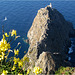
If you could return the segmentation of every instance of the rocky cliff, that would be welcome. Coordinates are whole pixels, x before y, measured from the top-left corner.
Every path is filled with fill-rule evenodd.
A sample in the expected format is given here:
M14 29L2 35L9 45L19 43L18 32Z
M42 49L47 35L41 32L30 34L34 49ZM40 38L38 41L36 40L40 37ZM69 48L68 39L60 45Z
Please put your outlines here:
M38 11L38 12L35 18L34 19L33 23L29 31L28 30L28 35L27 35L29 42L30 46L26 55L27 56L30 58L30 62L32 67L35 65L36 66L40 66L43 70L43 74L49 75L50 73L54 73L55 69L56 69L61 66L65 66L70 64L65 60L67 57L68 48L69 48L71 43L70 41L69 34L72 34L73 32L73 27L72 23L69 22L64 19L63 15L56 10L57 9L51 8L48 6L44 8L42 8L39 10Z

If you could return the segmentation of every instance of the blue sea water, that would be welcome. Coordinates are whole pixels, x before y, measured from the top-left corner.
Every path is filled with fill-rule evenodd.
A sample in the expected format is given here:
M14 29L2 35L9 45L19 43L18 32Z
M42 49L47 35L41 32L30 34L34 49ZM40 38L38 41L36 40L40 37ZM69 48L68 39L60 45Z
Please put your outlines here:
M19 40L20 41L22 46L21 50L20 51L20 58L22 58L24 54L24 51L27 51L29 46L29 45L24 42L22 38L26 38L25 39L27 38L27 33L31 26L34 19L36 15L38 10L41 8L43 8L50 4L50 2L52 3L53 8L55 8L61 13L62 13L66 20L72 22L73 24L74 29L75 27L75 1L5 1L0 1L0 38L1 40L2 32L2 25L4 25L4 31L7 32L8 32L13 29L17 30L17 34L21 36L17 42L17 44ZM75 58L74 60L75 54L75 49L73 46L73 53L70 54L72 64L73 63L75 63ZM75 45L75 39L74 38L70 40L74 41L73 42L74 47ZM3 21L6 16L7 18L7 20L5 21Z

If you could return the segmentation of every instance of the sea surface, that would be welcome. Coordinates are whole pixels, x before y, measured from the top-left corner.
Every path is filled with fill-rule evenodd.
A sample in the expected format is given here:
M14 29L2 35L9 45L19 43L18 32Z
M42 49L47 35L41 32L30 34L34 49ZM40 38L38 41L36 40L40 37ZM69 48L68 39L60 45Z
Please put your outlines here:
M57 9L59 12L63 14L64 18L68 21L72 22L73 24L74 29L75 27L75 1L4 1L0 0L0 40L2 37L2 25L4 25L4 30L5 32L9 32L10 30L15 29L17 31L17 35L18 35L22 36L17 40L17 43L15 43L16 46L18 42L22 42L21 43L21 47L22 46L19 55L20 53L19 57L22 58L24 54L24 51L28 51L28 49L29 45L24 42L23 39L23 38L26 39L27 37L27 33L30 28L37 13L40 8L43 8L50 4L50 2L52 3L52 7ZM75 66L74 62L75 64L75 38L71 38L72 44L71 48L69 48L71 53L69 55L71 60L68 61L70 61L74 64L72 65ZM6 16L7 20L5 22L4 20Z

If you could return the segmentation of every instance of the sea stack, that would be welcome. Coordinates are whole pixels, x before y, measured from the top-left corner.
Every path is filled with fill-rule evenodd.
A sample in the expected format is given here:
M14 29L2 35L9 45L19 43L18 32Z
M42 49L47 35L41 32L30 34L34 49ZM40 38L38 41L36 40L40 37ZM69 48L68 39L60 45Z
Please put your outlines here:
M36 17L35 17L32 25L28 32L28 35L27 35L29 42L30 45L28 51L26 55L27 56L30 58L30 63L31 63L30 67L31 67L35 66L33 65L41 67L43 70L43 74L40 75L45 75L54 74L55 70L59 68L61 66L66 66L70 65L68 61L66 61L67 57L68 49L71 45L71 41L70 40L69 35L73 33L73 27L72 23L69 22L65 20L62 14L55 9L54 8L50 9L52 8L48 5L47 7L39 9L37 14ZM34 75L33 73L32 75Z

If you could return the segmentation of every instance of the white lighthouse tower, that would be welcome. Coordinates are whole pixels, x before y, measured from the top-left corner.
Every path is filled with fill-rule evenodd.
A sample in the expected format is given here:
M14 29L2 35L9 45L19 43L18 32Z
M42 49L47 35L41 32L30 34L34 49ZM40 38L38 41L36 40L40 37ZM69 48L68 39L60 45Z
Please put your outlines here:
M52 8L52 4L50 3L49 7L50 5L50 8Z

